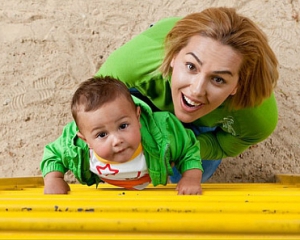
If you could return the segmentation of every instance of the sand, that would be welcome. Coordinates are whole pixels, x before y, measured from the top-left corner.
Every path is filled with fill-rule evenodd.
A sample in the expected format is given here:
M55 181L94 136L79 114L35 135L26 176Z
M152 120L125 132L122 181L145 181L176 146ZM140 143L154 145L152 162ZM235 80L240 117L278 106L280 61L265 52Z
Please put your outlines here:
M235 7L238 12L251 18L264 30L279 61L280 78L275 93L277 98L279 111L279 120L277 128L269 138L236 157L224 159L210 182L273 182L276 174L300 174L299 148L300 74L300 0L209 0L205 1L187 0L164 0L160 1L136 0L119 1L115 0L84 0L80 1L70 0L10 0L0 2L0 58L1 80L0 105L1 109L0 128L1 133L0 156L0 177L41 176L39 166L45 145L59 136L64 125L72 120L69 105L73 93L79 83L95 74L98 69L111 52L161 18L172 16L182 16L212 6L222 6ZM72 173L67 178L72 179Z

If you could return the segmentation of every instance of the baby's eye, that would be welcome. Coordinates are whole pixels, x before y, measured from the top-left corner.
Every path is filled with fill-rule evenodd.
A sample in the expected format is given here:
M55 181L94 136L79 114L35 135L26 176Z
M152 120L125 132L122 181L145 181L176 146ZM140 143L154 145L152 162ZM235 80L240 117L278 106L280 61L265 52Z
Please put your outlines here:
M125 129L130 125L126 123L122 124L121 124L119 128L121 129Z
M98 134L97 137L98 138L103 138L107 136L107 133L106 132L102 132Z

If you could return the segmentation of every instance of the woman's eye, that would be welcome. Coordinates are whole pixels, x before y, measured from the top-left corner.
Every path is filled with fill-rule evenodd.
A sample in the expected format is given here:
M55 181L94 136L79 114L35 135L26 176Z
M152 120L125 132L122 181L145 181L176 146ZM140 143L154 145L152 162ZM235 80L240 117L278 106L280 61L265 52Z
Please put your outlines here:
M196 68L194 64L190 63L186 63L186 65L189 71L195 71Z
M212 80L217 84L221 84L225 83L225 80L223 78L217 77L213 77Z
M128 127L129 124L124 124L126 123L120 125L120 129L124 129Z
M96 136L99 138L103 138L108 135L106 134L108 133L103 132L101 133L100 133Z

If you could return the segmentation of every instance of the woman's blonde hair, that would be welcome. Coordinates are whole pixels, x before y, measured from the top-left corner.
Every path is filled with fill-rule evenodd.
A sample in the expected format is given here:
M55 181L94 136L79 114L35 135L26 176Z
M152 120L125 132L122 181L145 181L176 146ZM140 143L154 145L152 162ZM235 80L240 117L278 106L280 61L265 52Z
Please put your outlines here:
M178 21L166 37L165 42L165 57L160 69L164 77L171 75L172 70L170 64L174 56L180 52L180 50L186 46L192 36L199 35L211 38L221 42L222 44L230 46L241 55L243 59L239 73L238 91L235 95L231 96L228 102L230 108L238 109L257 106L266 98L270 97L277 83L278 77L278 72L277 68L278 62L274 53L270 47L266 36L253 21L236 13L235 9L222 7L218 8L210 8L198 13L190 14Z

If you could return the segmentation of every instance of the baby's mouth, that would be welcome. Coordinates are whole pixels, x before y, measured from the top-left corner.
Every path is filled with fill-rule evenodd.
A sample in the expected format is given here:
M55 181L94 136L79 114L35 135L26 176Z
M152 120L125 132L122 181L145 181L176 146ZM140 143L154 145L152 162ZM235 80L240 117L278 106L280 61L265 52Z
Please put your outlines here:
M123 149L118 151L117 154L123 153L126 149L126 148Z
M182 94L184 104L188 106L189 107L200 107L198 106L202 105L202 103L198 103L193 101L186 96Z

